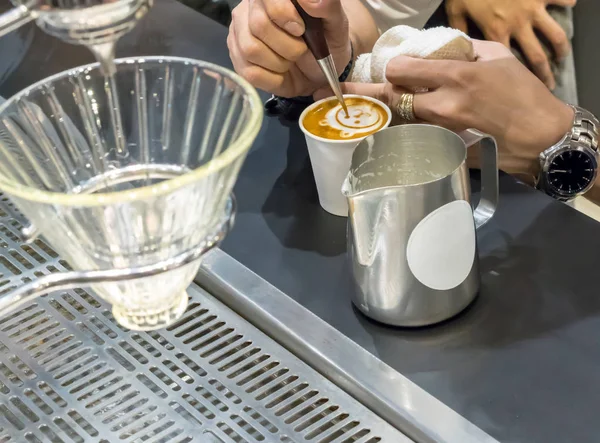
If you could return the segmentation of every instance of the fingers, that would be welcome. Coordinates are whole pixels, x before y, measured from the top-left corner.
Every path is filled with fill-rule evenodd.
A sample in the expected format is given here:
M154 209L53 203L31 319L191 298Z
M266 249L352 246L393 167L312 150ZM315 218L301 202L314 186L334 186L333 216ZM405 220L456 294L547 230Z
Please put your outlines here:
M516 38L528 61L532 70L546 85L549 89L553 90L556 86L554 77L550 67L550 63L532 27L527 27L522 29Z
M292 36L274 24L263 7L263 0L245 0L232 12L232 27L235 32L240 53L246 60L270 70L279 71L285 67L283 60L294 62L306 52L306 46L301 38Z
M439 125L456 131L465 130L468 126L463 122L465 114L461 109L456 97L445 95L437 91L427 92L414 94L413 109L416 120ZM392 111L392 113L398 115L397 110L397 106L401 102L403 94L412 93L405 89L397 87L389 83L372 84L364 83L345 83L341 85L343 94L353 94L371 97L379 100L386 104ZM317 91L313 96L316 101L327 97L333 96L333 92L327 87Z
M370 97L379 100L385 104L394 112L396 106L399 102L402 94L410 92L386 82L387 83L344 83L340 84L343 95L350 94ZM313 94L313 98L316 100L320 100L334 95L333 91L328 87L324 87Z
M513 58L514 56L509 48L501 43L473 39L472 41L475 53L478 61L486 61L499 59L506 58Z
M470 126L464 123L466 113L462 110L462 106L455 96L445 95L439 91L416 93L413 100L413 110L416 117L420 120L446 128L457 132L467 129Z
M290 0L262 0L260 3L269 19L276 25L282 29L286 30L290 34L294 36L299 37L303 34L305 29L304 24L299 14L293 5Z
M286 76L282 74L264 68L248 61L246 57L242 55L238 45L236 32L232 24L227 40L227 44L229 49L230 55L235 71L239 74L255 87L261 89L275 93L285 88Z
M243 21L237 24L237 28L232 25L230 32L230 37L234 40L237 50L236 55L242 58L248 63L260 66L266 69L279 73L284 73L288 71L292 61L287 60L269 47L259 39L253 37L249 30L247 21Z
M482 32L484 37L487 41L500 43L504 46L508 48L511 46L510 41L511 36L510 31L506 25L498 23L482 28Z
M235 22L235 26L241 30L246 31L245 34L248 39L260 41L275 53L282 58L289 61L295 61L303 55L306 51L306 46L300 37L295 37L290 35L285 31L273 23L263 7L263 0L249 0L249 9L247 18L242 16ZM242 32L238 31L238 35L242 36Z
M431 88L436 88L442 85L448 81L448 72L450 72L457 62L448 60L426 60L403 56L399 56L392 59L388 64L386 70L386 77L392 84L411 89L420 87Z
M468 33L468 27L467 20L466 16L463 11L448 11L448 18L450 27L457 29L465 33Z
M390 83L379 83L375 84L371 83L343 83L340 85L343 94L353 94L371 97L377 99L390 106L391 106L394 100L393 87ZM334 95L332 90L328 87L326 87L316 91L312 96L316 100L320 100Z
M327 41L332 51L341 47L345 47L348 43L348 19L340 0L298 0L299 5L311 16L323 19L324 30L327 37Z
M548 40L552 45L557 59L562 60L567 57L571 49L570 43L566 33L562 28L546 10L541 10L534 19L534 25Z

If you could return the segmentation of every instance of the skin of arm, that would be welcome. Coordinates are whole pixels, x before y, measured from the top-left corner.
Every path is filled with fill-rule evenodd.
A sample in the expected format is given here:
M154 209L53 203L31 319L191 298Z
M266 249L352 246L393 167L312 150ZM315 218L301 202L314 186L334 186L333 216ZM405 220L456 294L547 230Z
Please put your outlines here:
M387 66L386 74L387 82L379 84L343 84L344 92L375 97L394 109L404 94L425 86L428 91L415 93L413 105L414 112L418 120L448 128L457 132L470 128L474 128L495 137L499 146L499 168L532 184L540 171L539 154L557 143L571 130L574 116L572 108L558 99L524 66L503 45L493 42L473 41L478 58L476 62L445 60L426 60L402 56L392 59ZM600 203L600 178L594 187L585 197ZM469 149L469 166L479 167L477 150ZM323 90L314 95L316 99L331 95L331 91Z

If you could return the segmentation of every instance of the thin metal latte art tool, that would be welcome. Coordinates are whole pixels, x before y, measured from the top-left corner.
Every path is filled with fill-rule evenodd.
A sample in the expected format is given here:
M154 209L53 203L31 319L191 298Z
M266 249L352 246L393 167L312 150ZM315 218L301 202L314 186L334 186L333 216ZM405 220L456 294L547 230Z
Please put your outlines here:
M303 38L309 49L317 61L337 99L340 103L345 113L346 117L349 117L348 110L343 97L334 61L329 49L325 36L322 19L313 17L307 14L297 2L296 0L291 0L303 20L305 24L305 31Z

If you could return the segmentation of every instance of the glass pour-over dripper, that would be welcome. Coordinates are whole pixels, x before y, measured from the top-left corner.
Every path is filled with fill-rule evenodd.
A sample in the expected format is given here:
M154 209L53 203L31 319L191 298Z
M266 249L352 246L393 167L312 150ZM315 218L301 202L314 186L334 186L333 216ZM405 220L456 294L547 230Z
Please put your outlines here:
M262 104L254 88L231 71L206 62L170 57L117 59L114 80L109 82L96 64L78 68L50 77L17 94L0 108L0 187L75 271L43 277L0 298L0 314L41 293L60 288L91 285L98 294L112 304L115 318L130 329L147 330L166 326L182 314L188 302L185 290L199 269L201 254L218 242L227 230L233 211L230 194L243 160L258 132L262 121Z

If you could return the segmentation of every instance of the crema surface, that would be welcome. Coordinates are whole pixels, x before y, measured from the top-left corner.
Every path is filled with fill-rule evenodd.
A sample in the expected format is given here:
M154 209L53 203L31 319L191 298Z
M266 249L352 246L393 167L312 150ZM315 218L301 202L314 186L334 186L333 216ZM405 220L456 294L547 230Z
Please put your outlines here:
M327 100L306 114L302 123L305 129L312 134L319 137L334 140L351 140L365 137L383 128L387 123L388 115L385 109L379 104L357 97L346 97L345 102L348 109L348 117L337 100Z

